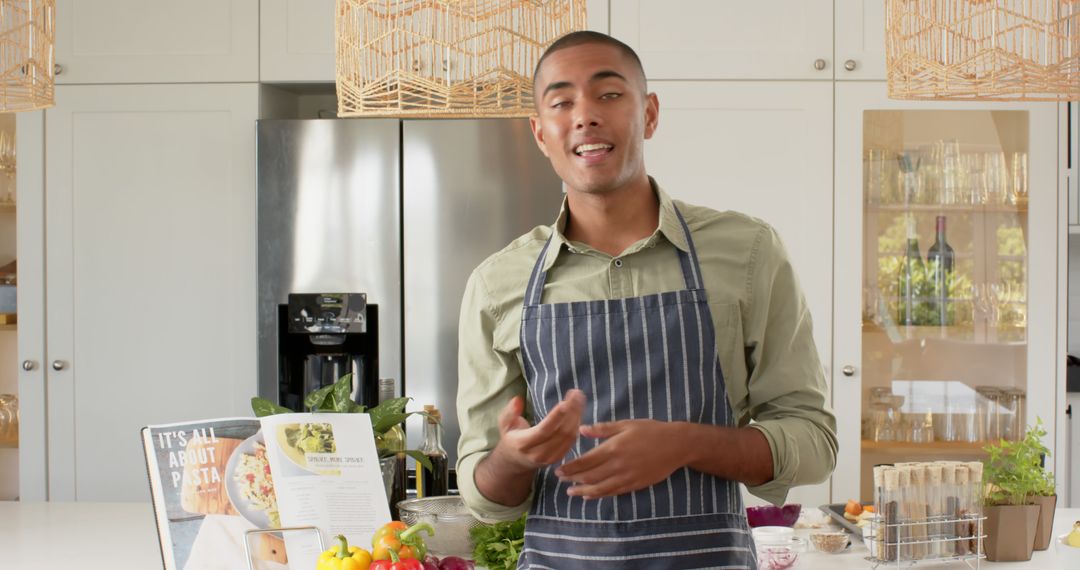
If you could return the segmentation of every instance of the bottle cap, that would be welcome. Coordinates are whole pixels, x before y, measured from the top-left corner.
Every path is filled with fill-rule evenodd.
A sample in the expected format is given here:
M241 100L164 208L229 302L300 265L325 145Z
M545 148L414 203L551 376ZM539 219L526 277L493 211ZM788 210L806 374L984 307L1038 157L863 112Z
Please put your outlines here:
M441 414L435 405L431 404L425 404L424 407L424 412L428 414L428 421L432 423L441 423Z

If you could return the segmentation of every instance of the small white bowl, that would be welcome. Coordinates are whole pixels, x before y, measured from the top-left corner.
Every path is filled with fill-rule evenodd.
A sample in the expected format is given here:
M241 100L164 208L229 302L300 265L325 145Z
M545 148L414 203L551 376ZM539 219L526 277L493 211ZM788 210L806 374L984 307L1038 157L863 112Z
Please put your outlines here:
M790 542L794 535L794 529L790 527L780 526L763 526L751 528L752 535L755 541L770 544L781 544Z

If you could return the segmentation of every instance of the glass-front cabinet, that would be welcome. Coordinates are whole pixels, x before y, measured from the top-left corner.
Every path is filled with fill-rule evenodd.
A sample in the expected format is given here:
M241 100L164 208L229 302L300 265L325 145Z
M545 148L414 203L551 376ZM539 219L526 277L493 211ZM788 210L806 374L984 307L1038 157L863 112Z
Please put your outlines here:
M1018 438L1038 416L1051 433L1046 442L1053 449L1055 416L1058 189L1057 168L1057 105L1047 104L901 102L887 99L883 84L837 85L835 283L833 399L841 450L833 483L833 501L872 500L872 466L906 461L982 459L987 441Z

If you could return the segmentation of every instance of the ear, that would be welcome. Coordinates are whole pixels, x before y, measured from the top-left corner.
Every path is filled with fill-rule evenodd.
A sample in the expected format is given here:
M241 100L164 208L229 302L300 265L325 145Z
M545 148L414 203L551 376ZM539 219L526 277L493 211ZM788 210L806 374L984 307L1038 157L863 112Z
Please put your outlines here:
M649 93L646 97L644 139L650 139L653 135L658 126L659 116L659 102L656 93Z
M544 139L544 134L541 120L537 114L532 114L529 118L530 126L536 143L540 151L547 157L549 156Z

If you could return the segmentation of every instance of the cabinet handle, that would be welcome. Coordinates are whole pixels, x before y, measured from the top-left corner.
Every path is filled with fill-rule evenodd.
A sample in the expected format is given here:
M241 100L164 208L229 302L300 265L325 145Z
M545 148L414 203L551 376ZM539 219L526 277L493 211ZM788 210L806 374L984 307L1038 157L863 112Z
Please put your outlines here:
M842 368L842 372L844 375L849 377L854 376L856 370L854 366L851 365L847 365Z
M855 60L848 59L850 60L846 60L844 64L844 68L848 71L853 71L857 68L857 64Z
M24 371L30 371L34 370L36 366L36 362L32 360L24 360L21 365Z
M54 65L54 75L59 75L64 71L64 67L61 64L57 63L55 64Z
M55 371L62 371L66 367L66 363L61 360L54 360L51 365Z
M826 60L820 58L815 60L813 65L816 70L820 71L825 69L827 64Z

